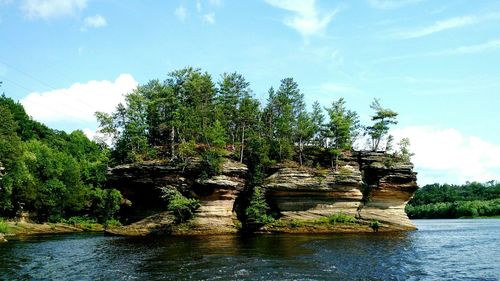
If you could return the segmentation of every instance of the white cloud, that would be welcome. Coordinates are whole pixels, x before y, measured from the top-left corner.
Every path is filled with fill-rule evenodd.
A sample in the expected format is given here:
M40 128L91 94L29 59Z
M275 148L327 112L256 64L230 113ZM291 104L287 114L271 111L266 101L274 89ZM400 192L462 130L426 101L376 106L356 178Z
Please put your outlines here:
M177 18L182 21L186 20L187 16L187 11L185 7L181 5L175 9L174 13Z
M462 46L450 49L434 51L425 53L404 55L387 57L374 60L373 63L378 64L383 63L391 61L396 61L408 59L423 58L429 57L444 56L463 55L472 54L476 54L496 50L500 48L500 39L496 39L484 43L473 45Z
M86 17L84 21L84 25L82 29L85 30L89 28L101 28L107 26L107 20L102 16L97 14L97 15Z
M86 8L87 4L87 0L24 0L21 6L21 10L25 13L28 18L35 19L43 19L47 20L53 18L61 17L71 15Z
M283 23L289 27L294 29L299 32L302 36L306 37L314 35L321 35L334 17L338 13L338 9L335 10L321 16L317 9L315 0L264 0L269 4L277 8L286 10L293 13L293 16L284 19Z
M453 29L463 27L480 23L485 21L494 20L500 19L500 13L494 13L480 16L472 15L451 18L449 19L437 21L431 25L420 28L415 30L404 31L396 33L396 37L404 39L409 39L422 37L450 29Z
M76 83L68 88L62 89L58 89L41 93L35 92L22 99L21 102L30 116L39 121L44 122L59 122L72 123L95 122L94 114L96 111L111 112L115 109L116 105L124 100L124 95L130 92L137 87L137 81L129 74L122 74L114 81L97 81L93 80L85 83Z
M368 0L369 5L374 8L376 9L385 10L401 8L402 7L420 2L423 0Z
M213 13L208 13L204 15L203 16L203 21L209 24L215 24L215 14Z
M411 158L419 175L418 177L420 185L437 182L459 184L468 181L477 181L482 182L500 179L500 144L491 143L474 136L467 136L455 129L440 129L432 127L422 126L412 126L393 130L391 132L397 141L404 137L409 137L411 144L410 149L416 155Z
M470 54L479 53L492 50L498 49L500 46L500 39L496 39L498 40L494 40L484 43L475 45L463 46L453 49L451 49L439 52L431 53L433 55L449 55Z

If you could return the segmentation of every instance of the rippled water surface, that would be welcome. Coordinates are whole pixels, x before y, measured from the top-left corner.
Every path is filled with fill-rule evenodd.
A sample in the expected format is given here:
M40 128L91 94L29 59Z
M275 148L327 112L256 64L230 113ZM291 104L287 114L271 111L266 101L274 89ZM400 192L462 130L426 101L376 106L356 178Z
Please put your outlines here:
M90 234L55 235L16 239L0 245L0 280L269 280L500 280L500 219L480 220L421 220L415 221L420 230L414 232L394 234L316 235L265 235L250 237L227 236L140 238L127 238Z

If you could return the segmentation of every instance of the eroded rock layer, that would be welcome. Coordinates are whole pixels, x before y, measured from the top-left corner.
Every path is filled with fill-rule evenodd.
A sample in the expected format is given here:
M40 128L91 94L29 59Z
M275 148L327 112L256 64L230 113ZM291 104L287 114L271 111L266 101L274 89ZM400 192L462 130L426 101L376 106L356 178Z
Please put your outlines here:
M262 184L267 200L273 211L278 213L282 222L306 222L305 232L344 232L371 231L370 224L376 221L380 224L380 231L403 230L416 229L404 212L405 205L410 200L417 188L416 175L411 164L395 163L394 158L378 152L356 152L340 157L336 169L305 168L290 163L272 168L270 173ZM246 182L247 166L231 160L225 160L221 174L208 178L202 176L200 160L192 159L187 166L180 168L170 164L148 163L118 166L110 170L108 175L110 187L118 188L131 203L130 225L113 229L108 232L124 235L145 235L153 233L166 233L182 235L236 233L241 225L236 216L236 203L245 188ZM182 224L175 224L172 214L165 211L166 203L161 197L161 188L174 188L199 200L201 204L192 219ZM311 222L332 215L340 213L357 218L358 225L311 226ZM289 232L301 232L301 228L294 228Z
M231 233L237 232L238 226L234 207L237 196L244 188L247 169L245 165L229 160L224 163L221 175L205 178L199 173L201 163L194 158L187 167L179 168L169 164L147 163L117 166L108 172L109 185L119 189L127 200L131 202L131 211L128 215L133 221L130 225L113 229L110 233L125 235L145 235L156 232L176 234L208 234ZM189 194L200 201L201 205L195 212L194 218L187 223L182 225L174 226L172 216L167 212L159 212L165 209L166 203L161 197L161 188L174 188L185 194Z

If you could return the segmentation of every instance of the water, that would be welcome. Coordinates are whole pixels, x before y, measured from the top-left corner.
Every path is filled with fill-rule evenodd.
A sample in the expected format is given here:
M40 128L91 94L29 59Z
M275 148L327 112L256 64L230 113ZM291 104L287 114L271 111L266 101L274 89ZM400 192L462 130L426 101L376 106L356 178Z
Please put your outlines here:
M500 280L500 219L465 220L421 220L415 221L420 230L414 232L393 234L308 235L265 235L250 237L226 236L142 238L127 238L90 234L52 235L17 239L0 245L0 280L264 280L268 281L275 280Z

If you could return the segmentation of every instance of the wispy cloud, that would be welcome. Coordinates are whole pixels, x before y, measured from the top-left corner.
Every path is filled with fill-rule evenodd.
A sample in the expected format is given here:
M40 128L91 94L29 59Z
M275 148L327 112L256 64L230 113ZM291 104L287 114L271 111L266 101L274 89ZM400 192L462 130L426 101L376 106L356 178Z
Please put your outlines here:
M409 39L422 37L426 36L443 31L467 26L477 24L485 21L496 20L500 19L500 13L494 13L480 16L476 15L471 15L451 18L449 19L437 21L431 25L416 29L412 30L404 31L396 33L396 37L404 39Z
M24 0L21 5L21 9L29 19L42 19L46 20L54 18L72 15L86 8L88 0Z
M324 14L320 14L316 6L315 0L264 0L269 4L274 7L292 12L293 16L285 18L283 21L284 24L300 33L302 36L307 37L322 34L328 25L338 12L338 9L328 12Z
M209 24L215 24L215 14L213 13L208 13L203 15L203 21Z
M84 20L84 24L82 28L83 32L84 31L90 28L99 28L106 27L107 25L107 20L102 16L98 14L97 15L86 17Z
M443 56L462 55L483 53L484 52L493 51L500 48L500 39L496 39L484 43L473 45L462 46L454 48L423 53L417 54L404 55L387 57L375 60L374 62L375 64L382 63L390 61L395 61L407 59L422 58L428 57Z
M181 5L175 9L174 13L177 18L182 21L186 20L187 16L187 11L185 7Z
M385 10L395 9L399 8L413 4L415 4L422 1L423 0L368 0L368 4L372 7L376 9Z

